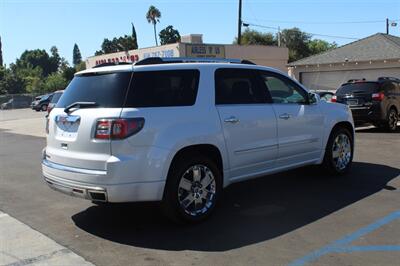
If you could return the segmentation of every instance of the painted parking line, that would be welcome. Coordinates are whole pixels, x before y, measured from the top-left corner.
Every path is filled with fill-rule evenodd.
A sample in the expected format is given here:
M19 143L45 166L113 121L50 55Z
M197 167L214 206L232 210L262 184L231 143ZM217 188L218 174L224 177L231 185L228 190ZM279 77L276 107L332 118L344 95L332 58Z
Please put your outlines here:
M354 241L365 235L370 233L387 224L395 220L400 218L400 209L390 214L385 217L380 219L373 223L360 229L355 232L350 234L323 247L308 254L301 258L295 260L290 263L289 262L289 266L301 266L316 260L321 257L329 253L347 253L361 251L400 251L400 246L395 245L369 246L350 246L349 244Z

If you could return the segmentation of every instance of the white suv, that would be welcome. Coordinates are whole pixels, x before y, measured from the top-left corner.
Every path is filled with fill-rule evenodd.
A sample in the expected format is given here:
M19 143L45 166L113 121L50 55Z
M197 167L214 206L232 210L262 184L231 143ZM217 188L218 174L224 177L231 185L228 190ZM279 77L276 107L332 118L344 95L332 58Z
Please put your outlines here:
M321 164L326 171L338 174L347 172L352 162L354 147L354 127L351 113L346 105L325 102L283 73L274 69L234 60L192 61L195 59L171 59L149 58L132 65L107 66L90 69L77 73L48 117L47 130L47 147L43 150L43 178L52 188L65 193L98 202L162 201L163 208L169 216L176 220L195 222L205 218L212 212L223 189L232 183L286 170L307 165Z

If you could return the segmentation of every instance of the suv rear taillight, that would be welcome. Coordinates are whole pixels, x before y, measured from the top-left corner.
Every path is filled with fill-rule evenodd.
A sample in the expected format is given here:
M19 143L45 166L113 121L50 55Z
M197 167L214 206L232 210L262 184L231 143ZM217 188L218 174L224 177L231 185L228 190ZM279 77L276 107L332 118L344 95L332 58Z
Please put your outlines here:
M337 102L337 96L335 95L333 95L331 99L331 102Z
M123 139L135 134L139 132L143 127L145 122L144 118L123 118L119 119L101 119L96 122L95 136L93 136L97 139Z
M381 101L383 100L385 96L383 92L378 92L380 93L373 93L372 95L372 99L377 101Z

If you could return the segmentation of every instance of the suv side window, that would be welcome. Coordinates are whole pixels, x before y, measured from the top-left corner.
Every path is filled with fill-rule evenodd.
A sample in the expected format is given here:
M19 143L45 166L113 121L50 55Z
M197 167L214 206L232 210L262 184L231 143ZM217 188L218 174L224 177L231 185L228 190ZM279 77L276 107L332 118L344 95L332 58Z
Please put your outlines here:
M308 104L308 99L307 92L285 77L275 73L267 72L261 72L262 79L267 87L272 98L272 103L296 104Z
M262 85L258 76L258 70L232 68L224 68L220 69L217 69L215 73L215 104L253 104L266 103L268 98L267 92Z
M198 88L199 78L200 74L198 70L170 70L166 71L152 71L134 72L133 77L126 101L125 107L157 107L180 106L190 106L195 104Z

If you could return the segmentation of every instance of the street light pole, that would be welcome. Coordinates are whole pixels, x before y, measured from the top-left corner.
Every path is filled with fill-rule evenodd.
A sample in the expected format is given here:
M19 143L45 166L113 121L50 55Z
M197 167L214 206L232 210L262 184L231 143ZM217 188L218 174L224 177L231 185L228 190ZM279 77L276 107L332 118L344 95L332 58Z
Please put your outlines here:
M239 0L239 6L238 23L238 34L237 41L238 45L241 45L241 34L242 18L242 0Z

